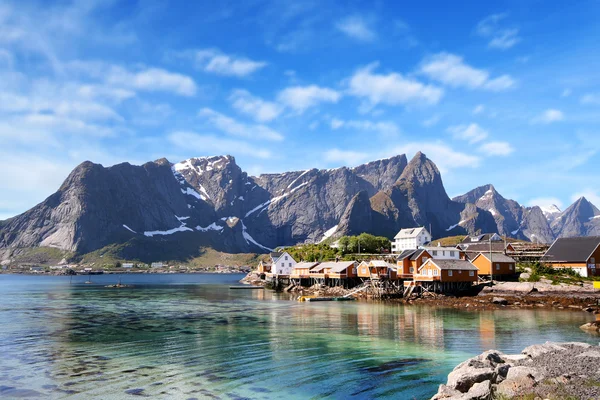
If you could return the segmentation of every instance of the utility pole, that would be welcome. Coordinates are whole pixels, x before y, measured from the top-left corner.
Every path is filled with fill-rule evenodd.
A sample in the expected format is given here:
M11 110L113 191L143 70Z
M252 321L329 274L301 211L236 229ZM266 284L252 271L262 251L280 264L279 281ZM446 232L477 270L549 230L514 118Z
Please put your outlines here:
M490 261L490 268L491 266L490 273L491 277L490 286L493 286L493 271L494 265L493 265L492 246L492 242L491 237L490 235L489 243Z

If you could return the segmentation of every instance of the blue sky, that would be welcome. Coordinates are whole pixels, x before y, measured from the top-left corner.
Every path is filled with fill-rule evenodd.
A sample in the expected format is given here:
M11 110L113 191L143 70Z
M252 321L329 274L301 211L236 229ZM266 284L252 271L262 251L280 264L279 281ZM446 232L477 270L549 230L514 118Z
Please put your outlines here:
M137 164L164 157L173 162L196 156L230 154L251 174L358 164L403 153L411 157L420 149L440 167L448 194L454 196L491 182L503 195L527 205L555 203L563 208L582 194L600 206L598 176L600 141L600 54L598 50L600 2L595 1L563 2L522 1L496 2L465 2L462 8L440 1L421 1L412 6L393 1L200 1L196 2L112 1L67 2L3 1L0 5L0 199L0 220L24 211L54 192L72 169L85 159L108 165L126 161Z

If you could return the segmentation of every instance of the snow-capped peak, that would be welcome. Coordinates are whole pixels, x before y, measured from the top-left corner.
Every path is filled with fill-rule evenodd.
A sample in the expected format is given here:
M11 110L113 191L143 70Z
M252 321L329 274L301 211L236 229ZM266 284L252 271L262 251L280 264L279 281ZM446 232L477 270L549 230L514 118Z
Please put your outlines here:
M550 205L544 206L540 206L540 208L544 214L545 215L552 214L561 213L561 211L556 205L552 204Z

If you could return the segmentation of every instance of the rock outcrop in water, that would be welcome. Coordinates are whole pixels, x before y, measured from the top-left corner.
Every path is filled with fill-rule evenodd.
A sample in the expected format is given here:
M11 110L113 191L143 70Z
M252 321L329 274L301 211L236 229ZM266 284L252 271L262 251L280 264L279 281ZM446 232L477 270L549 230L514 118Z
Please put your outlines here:
M524 349L520 355L507 355L495 350L487 351L458 365L448 376L446 385L440 385L438 392L432 399L465 400L503 399L519 397L524 398L567 398L594 399L600 397L600 347L582 343L555 343L548 342L544 344L530 346Z

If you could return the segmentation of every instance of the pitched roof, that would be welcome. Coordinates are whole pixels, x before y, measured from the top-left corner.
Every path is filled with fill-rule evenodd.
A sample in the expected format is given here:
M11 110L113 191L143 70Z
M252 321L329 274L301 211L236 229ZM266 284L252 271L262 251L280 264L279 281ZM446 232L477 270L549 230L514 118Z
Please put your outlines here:
M294 269L309 269L317 265L319 263L317 262L298 262L294 267Z
M370 263L371 266L376 267L388 267L388 263L386 261L382 260L371 260Z
M550 262L586 262L594 251L600 244L600 237L594 236L588 237L558 238L551 246L542 258L543 261Z
M466 251L473 252L473 251L478 252L490 252L490 241L485 243L462 243L457 246ZM505 249L504 242L491 242L492 252L498 252L503 253Z
M342 261L338 262L329 262L323 263L320 265L326 264L324 268L330 268L332 272L337 273L341 272L354 265L355 261Z
M442 270L471 270L478 271L477 267L468 261L463 260L445 259L430 259L420 267L419 271L426 265L429 263L432 263Z
M410 260L416 260L425 252L427 252L429 254L425 249L420 249L416 251L415 251L413 255L411 256Z
M282 254L281 252L272 252L269 254L272 260L276 261Z
M433 246L421 246L421 249L427 250L431 255L431 251L460 251L460 249L458 249L455 247L451 247Z
M413 255L417 250L413 250L415 249L411 250L403 250L397 257L398 261L400 261L405 259Z
M417 228L406 228L402 229L398 232L394 238L394 239L411 238L417 237L422 231L428 232L427 231L424 227L419 227Z
M515 263L516 261L512 258L504 254L500 253L493 253L493 251L491 256L492 262L505 263ZM478 256L480 255L484 257L489 261L490 259L490 253L480 252L471 260L474 260Z

